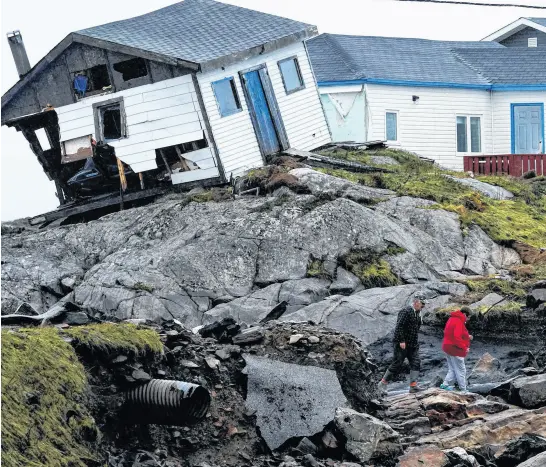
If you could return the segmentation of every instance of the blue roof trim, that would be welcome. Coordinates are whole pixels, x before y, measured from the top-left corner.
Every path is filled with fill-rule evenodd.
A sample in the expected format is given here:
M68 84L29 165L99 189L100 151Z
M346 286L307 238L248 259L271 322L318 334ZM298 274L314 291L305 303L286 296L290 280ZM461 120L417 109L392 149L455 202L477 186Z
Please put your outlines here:
M317 82L318 86L326 87L331 86L353 85L358 84L379 84L397 86L431 87L440 88L484 89L482 90L505 91L537 90L538 91L546 90L546 84L509 84L505 85L501 84L472 84L456 83L434 82L427 82L381 79L369 78L367 79L346 80L336 81L321 81Z

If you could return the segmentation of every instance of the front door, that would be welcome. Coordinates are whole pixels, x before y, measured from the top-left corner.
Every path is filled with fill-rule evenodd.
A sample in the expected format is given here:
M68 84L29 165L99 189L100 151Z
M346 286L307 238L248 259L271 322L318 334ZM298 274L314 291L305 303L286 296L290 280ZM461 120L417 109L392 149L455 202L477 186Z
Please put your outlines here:
M514 140L513 151L516 154L535 154L543 152L544 144L542 140L544 135L543 108L539 105L513 105L513 140Z
M259 72L262 70L256 70L248 72L242 74L243 80L256 134L262 151L266 155L273 154L279 152L280 148L279 136L274 122L274 118L272 114L271 107L268 102L262 81L267 75Z

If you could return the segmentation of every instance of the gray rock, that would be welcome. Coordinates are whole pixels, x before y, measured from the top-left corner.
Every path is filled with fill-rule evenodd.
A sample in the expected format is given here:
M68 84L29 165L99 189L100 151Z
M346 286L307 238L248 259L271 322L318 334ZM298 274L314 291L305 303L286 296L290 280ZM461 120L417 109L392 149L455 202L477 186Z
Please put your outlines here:
M501 187L493 185L471 178L460 178L452 176L444 175L448 178L460 184L468 186L481 193L488 197L499 200L504 200L511 199L515 196L511 192Z
M296 448L297 449L304 454L315 454L317 451L317 446L311 441L306 437L304 437L298 444Z
M256 411L257 424L263 437L270 449L274 450L293 437L311 436L321 431L334 417L336 407L347 403L336 375L335 371L312 366L301 366L249 355L243 355L247 365L245 371L248 376L248 392L246 404L248 409ZM322 381L319 386L316 381Z
M476 364L468 376L468 382L471 384L481 384L492 383L508 379L508 375L502 370L500 361L488 353L485 353Z
M242 331L238 334L233 337L232 340L233 344L240 345L244 345L253 343L261 341L263 339L264 335L263 329L260 327L251 327Z
M220 360L228 360L230 357L230 352L229 352L225 349L220 349L216 351L215 354Z
M336 271L336 276L335 280L331 285L329 289L330 293L334 295L338 294L343 295L349 295L351 294L360 287L362 287L362 283L358 277L341 267L338 267Z
M516 378L511 382L510 391L510 400L514 402L521 402L522 407L531 408L545 406L546 404L546 373L533 376Z
M61 280L61 284L66 290L68 292L72 291L75 285L76 281L77 280L73 277L66 277Z
M313 195L337 197L345 197L358 202L381 199L387 199L396 195L393 191L363 186L352 183L346 180L342 179L307 168L298 168L290 171L289 173L295 176L302 185L308 188Z
M397 161L391 157L387 156L370 156L370 161L372 164L381 165L400 165L398 161Z
M137 369L133 371L131 375L134 380L140 382L146 382L151 380L151 376L147 373L142 370L138 369Z
M335 415L335 423L337 427L347 439L346 450L354 456L361 462L367 463L370 459L396 455L402 451L399 441L399 435L387 424L367 414L359 413L351 409L345 408L337 408Z
M490 293L477 302L470 305L470 309L476 309L482 307L486 307L488 308L496 306L501 305L507 302L507 299L500 295L496 293Z
M323 301L310 305L295 312L283 315L279 321L311 321L340 331L349 333L360 339L365 346L385 336L394 329L398 313L401 309L409 304L414 293L421 291L431 299L422 313L427 313L427 308L433 309L438 301L438 297L445 295L447 301L450 295L462 295L468 290L463 284L451 284L436 282L431 282L420 285L407 285L392 287L367 289L347 297L338 295L329 297Z
M518 465L517 467L544 467L546 464L546 451L543 452L533 457Z
M90 320L87 314L83 312L69 312L65 314L64 323L71 325L82 325L86 324L90 322Z
M528 294L526 302L527 306L534 308L538 308L541 304L546 303L546 288L536 288Z
M467 453L466 450L460 447L453 448L442 451L447 455L451 462L455 463L458 465L462 465L470 467L480 467L480 465L474 456Z

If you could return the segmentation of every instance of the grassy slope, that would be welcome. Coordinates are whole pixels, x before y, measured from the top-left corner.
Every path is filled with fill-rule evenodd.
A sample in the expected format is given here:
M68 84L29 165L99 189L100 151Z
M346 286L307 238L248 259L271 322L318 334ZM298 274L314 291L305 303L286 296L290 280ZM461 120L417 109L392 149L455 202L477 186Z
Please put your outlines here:
M340 150L336 153L329 151L327 155L368 163L370 155L388 155L400 162L400 166L389 166L393 173L356 174L340 170L324 170L328 173L370 186L391 189L399 194L432 200L438 202L438 207L459 213L462 225L478 224L491 238L498 242L508 244L514 241L519 241L536 248L546 247L546 179L542 177L528 180L509 177L478 177L483 181L501 186L515 193L515 199L510 201L501 201L488 198L466 186L444 177L447 174L463 178L464 174L440 169L425 162L420 161L417 157L402 151L388 149L380 151L348 151Z
M79 361L73 346L68 341L98 351L118 351L127 353L148 351L159 352L163 347L156 332L125 324L101 324L67 329L62 332L52 327L10 330L2 330L2 464L8 467L33 466L86 466L90 460L96 460L95 444L100 434L86 406L87 377L83 366Z

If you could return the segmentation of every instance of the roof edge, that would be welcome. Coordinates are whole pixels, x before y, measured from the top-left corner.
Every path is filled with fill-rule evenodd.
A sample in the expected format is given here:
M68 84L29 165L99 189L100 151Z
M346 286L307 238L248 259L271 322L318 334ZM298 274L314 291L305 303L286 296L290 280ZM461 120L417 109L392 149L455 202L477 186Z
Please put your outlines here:
M200 63L200 70L204 73L220 68L228 66L239 61L245 60L256 56L275 51L283 47L291 45L298 42L302 42L305 40L318 35L318 30L316 26L312 25L308 25L303 30L250 48L218 58Z
M546 33L546 27L539 24L527 18L522 17L515 21L507 25L493 33L483 38L481 41L495 41L497 42L505 39L518 32L526 27L530 27L542 32Z
M442 88L469 89L476 89L498 91L512 91L531 90L541 91L546 90L546 82L543 84L473 84L441 82L429 82L382 79L372 78L347 80L333 81L318 81L317 84L320 87L329 87L359 84L376 84L396 86L406 86L421 87Z

